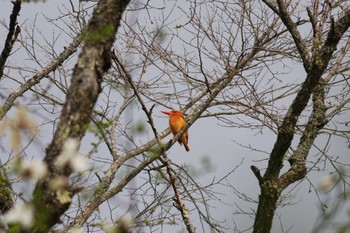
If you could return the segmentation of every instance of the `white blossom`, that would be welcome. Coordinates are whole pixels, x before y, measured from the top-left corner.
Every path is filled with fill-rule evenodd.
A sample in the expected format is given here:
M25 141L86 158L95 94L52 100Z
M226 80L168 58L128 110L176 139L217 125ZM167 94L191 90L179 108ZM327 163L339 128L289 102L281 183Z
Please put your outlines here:
M50 179L49 185L50 189L55 190L63 189L67 188L67 187L69 184L69 179L65 176L59 176L57 177L56 177L52 179Z
M90 168L87 158L81 155L78 155L78 149L79 143L77 139L69 138L65 141L61 154L60 154L55 162L55 163L57 167L62 168L66 166L68 166L75 172L82 174Z
M33 160L29 161L27 160L23 160L25 161L21 161L20 170L21 175L28 178L43 179L46 175L48 170L47 167L46 163L40 160Z
M79 143L77 139L69 138L63 143L63 146L61 154L58 156L56 161L55 162L56 166L60 168L61 168L69 164L71 159L75 157L78 152L78 149Z
M70 163L72 170L80 174L82 174L88 170L90 169L90 167L88 163L88 159L87 158L80 155L81 156L76 156L70 160Z
M25 228L28 228L32 226L34 217L34 211L31 205L21 202L16 204L15 204L13 208L7 212L4 216L6 222L9 223L15 223L19 224Z
M322 176L321 180L318 185L318 189L323 192L327 192L331 190L337 182L338 178L336 175L328 175L323 177Z
M120 221L124 222L126 225L131 225L133 221L133 218L130 212L127 212L127 213L120 217L119 220Z
M83 228L78 228L76 227L71 229L67 232L70 233L83 233L85 232L81 229Z

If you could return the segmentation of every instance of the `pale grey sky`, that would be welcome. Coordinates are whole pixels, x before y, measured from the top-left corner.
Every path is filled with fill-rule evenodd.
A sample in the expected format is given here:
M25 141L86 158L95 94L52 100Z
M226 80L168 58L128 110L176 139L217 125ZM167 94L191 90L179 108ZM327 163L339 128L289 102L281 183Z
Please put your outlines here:
M249 166L254 165L262 169L266 166L265 155L240 147L236 142L258 148L264 151L270 151L274 144L276 136L271 133L258 134L254 131L247 129L228 128L220 127L215 119L199 119L189 130L189 144L191 151L187 154L182 146L174 145L169 152L169 156L173 162L192 166L199 170L203 156L208 156L214 169L211 173L196 178L198 183L203 184L210 183L213 178L218 179L224 176L243 161L242 165L238 167L236 171L227 177L227 182L243 193L252 198L257 199L259 194L258 182L251 171ZM290 205L277 209L272 232L282 232L280 221L283 225L284 232L296 233L301 232L311 232L313 226L319 213L319 202L313 190L309 193L310 187L308 180L304 180L298 187L292 186L295 197L292 201L296 205ZM18 22L24 27L31 27L36 16L36 25L46 38L52 38L53 33L58 35L60 31L47 21L43 15L51 17L59 16L57 6L64 10L64 6L69 7L69 1L47 1L43 3L23 3ZM235 202L247 211L251 208L255 210L256 206L252 204L242 202L233 192L230 188L223 186L216 186L216 191L221 193L220 198L230 205L225 205L221 203L216 203L215 208L211 209L212 215L226 221L233 228L233 218L241 230L248 228L254 221L243 215L232 215L236 210ZM343 161L350 164L349 154L349 150L344 150L345 141L340 140L332 140L330 150L347 158ZM159 131L161 131L167 127L168 120L158 111L166 109L158 105L154 110L154 118ZM0 1L0 20L8 23L12 5L9 1ZM51 133L46 134L45 129L37 140L43 148L32 148L34 154L39 154L51 140ZM316 186L321 178L333 169L331 167L324 172L311 172L307 177ZM61 52L63 47L72 40L66 34L62 33L56 46L56 53ZM16 88L12 81L1 81L1 95L3 96L11 92L11 88ZM26 62L24 51L18 51L10 60L19 65ZM302 80L305 76L305 71L296 69L285 77L293 79L297 76ZM2 48L6 33L4 27L0 27L0 50ZM146 118L142 111L134 109L135 119L143 119L146 123ZM39 125L45 121L43 117L37 117L36 121ZM181 16L174 15L174 23L179 23ZM49 133L53 126L46 126ZM325 195L320 198L326 198L330 195ZM192 219L199 225L198 220ZM284 168L288 169L288 162ZM26 36L23 31L21 36ZM42 40L38 34L38 40ZM350 116L342 116L346 119ZM286 101L285 105L290 104ZM346 217L344 214L341 218Z

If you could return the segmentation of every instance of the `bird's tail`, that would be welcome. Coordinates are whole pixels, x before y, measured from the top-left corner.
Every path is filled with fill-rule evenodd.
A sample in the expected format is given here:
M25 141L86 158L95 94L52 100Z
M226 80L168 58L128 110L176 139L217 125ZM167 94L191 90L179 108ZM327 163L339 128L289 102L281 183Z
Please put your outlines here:
M185 148L188 153L190 150L190 149L187 143L184 143L180 140L178 140L178 141L181 146L184 145Z
M184 146L187 152L191 151L190 150L189 146L188 145L184 143Z

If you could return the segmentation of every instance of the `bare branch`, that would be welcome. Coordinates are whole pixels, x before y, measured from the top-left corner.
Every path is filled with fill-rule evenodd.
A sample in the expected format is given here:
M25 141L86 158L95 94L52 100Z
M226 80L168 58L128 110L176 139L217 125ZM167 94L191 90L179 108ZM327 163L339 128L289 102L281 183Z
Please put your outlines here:
M165 158L162 161L165 165L167 169L167 172L169 176L171 185L172 185L175 194L175 198L176 204L175 206L180 212L183 220L189 233L194 233L195 230L189 216L189 212L183 203L176 185L176 179L172 171L171 166L171 162L167 156L165 149L162 145L159 135L155 127L154 122L152 116L152 110L155 105L152 106L150 111L148 110L139 93L134 83L130 74L125 70L124 66L114 53L112 55L114 60L116 61L122 72L126 77L133 90L139 101L148 119L148 123L150 124L156 139L157 139L158 144L161 149L160 150L159 156L161 155ZM169 150L169 147L165 148Z
M49 168L49 174L45 181L37 184L34 191L34 198L33 203L36 209L37 223L33 225L37 227L36 232L47 232L54 224L58 222L60 217L69 206L71 202L71 197L75 194L66 190L69 200L61 201L60 192L56 190L50 190L50 182L58 177L68 177L72 172L70 168L64 169L63 171L55 166L55 159L60 155L64 144L68 138L74 138L80 141L86 130L86 125L89 124L91 115L98 96L101 90L101 83L104 73L109 69L111 60L109 56L110 50L114 42L116 32L123 12L129 1L125 1L117 2L109 0L101 0L95 9L91 20L88 26L83 49L73 73L72 83L69 89L66 102L63 108L58 126L51 143L46 151L45 161ZM48 217L43 219L43 215Z
M281 192L289 185L305 177L307 172L306 169L306 158L319 132L328 122L326 118L325 113L327 109L324 102L325 100L325 92L324 90L325 86L323 81L321 81L316 88L313 94L313 110L311 115L306 126L297 148L289 159L290 164L291 168L279 178L278 182L278 186Z
M250 167L252 171L258 180L259 184L262 184L263 182L263 180L259 169L255 166L252 166Z
M63 51L43 69L38 73L36 74L30 79L24 83L16 90L11 93L7 98L5 102L2 107L2 111L0 111L0 120L2 120L6 114L12 107L17 98L21 96L27 91L37 84L50 73L55 70L66 60L75 52L76 52L78 47L81 43L83 38L83 34L78 34L73 40L69 46L65 47L64 51Z
M21 0L15 0L17 1L12 1L13 5L13 9L12 12L10 16L9 31L6 38L4 47L2 53L1 51L0 60L0 81L2 77L6 61L10 54L14 44L20 32L20 28L17 24L17 17L19 14L21 7Z
M304 110L315 87L318 83L323 73L326 68L339 40L343 34L350 25L350 10L345 15L338 20L333 30L330 30L328 38L320 49L320 52L316 54L312 64L311 70L308 71L306 79L294 100L289 109L283 121L274 147L271 153L271 158L269 161L269 165L264 176L265 179L277 179L281 167L283 162L283 158L289 147L293 138L296 123L302 111ZM330 36L334 34L334 37Z
M306 43L302 38L299 31L298 32L297 26L293 21L290 16L287 10L288 5L283 1L281 0L277 0L278 10L270 1L266 1L262 0L277 14L278 14L292 36L294 40L296 46L298 50L300 56L303 62L304 67L307 72L310 68L311 63L311 59L307 48Z

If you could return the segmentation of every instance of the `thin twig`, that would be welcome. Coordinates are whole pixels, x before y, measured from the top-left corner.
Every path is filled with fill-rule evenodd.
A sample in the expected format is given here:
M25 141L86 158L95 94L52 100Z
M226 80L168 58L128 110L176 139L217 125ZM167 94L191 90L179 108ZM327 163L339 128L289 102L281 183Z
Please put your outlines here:
M179 191L176 185L176 178L171 168L171 162L168 157L166 153L166 148L162 145L161 140L158 133L153 120L152 113L153 109L155 105L154 105L148 110L137 88L134 83L130 74L126 70L124 66L113 51L112 57L115 61L122 72L126 77L133 90L141 105L143 110L148 118L148 122L150 125L160 147L161 148L160 153L163 157L163 159L160 159L166 167L167 172L169 176L172 187L175 194L175 206L180 212L185 225L189 233L194 233L195 229L190 219L188 210L185 206L180 196Z
M63 51L46 66L46 67L36 74L31 78L10 94L3 105L1 110L0 113L0 119L1 121L6 114L9 110L10 110L17 98L21 96L27 91L35 85L37 84L45 77L51 72L55 70L76 51L82 40L84 32L82 29L82 33L77 35L73 40L69 46L65 47L64 51Z

